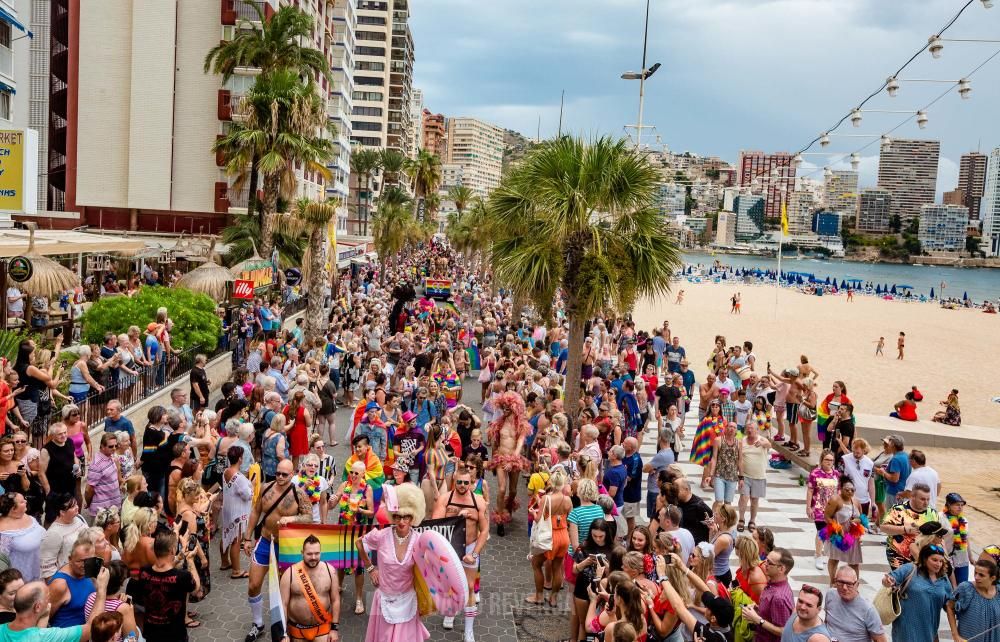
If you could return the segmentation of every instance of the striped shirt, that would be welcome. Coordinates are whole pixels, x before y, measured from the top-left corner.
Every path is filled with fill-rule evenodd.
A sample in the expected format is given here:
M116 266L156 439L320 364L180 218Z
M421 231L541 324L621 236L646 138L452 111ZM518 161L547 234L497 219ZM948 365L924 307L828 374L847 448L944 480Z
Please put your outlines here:
M114 506L120 509L121 503L121 498L117 465L113 459L98 451L95 455L87 474L87 484L93 488L94 494L90 506L90 511L94 516L101 509Z
M583 505L573 508L568 517L567 523L576 524L578 529L578 538L580 546L584 546L592 524L595 520L604 518L605 514L602 508L595 503L590 505Z

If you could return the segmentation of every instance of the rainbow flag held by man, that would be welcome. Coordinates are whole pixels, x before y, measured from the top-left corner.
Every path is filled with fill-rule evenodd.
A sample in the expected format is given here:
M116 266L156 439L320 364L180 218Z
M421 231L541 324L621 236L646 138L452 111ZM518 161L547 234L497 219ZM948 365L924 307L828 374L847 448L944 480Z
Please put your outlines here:
M280 529L278 539L277 566L282 572L289 567L302 559L302 549L304 540L310 535L314 535L320 540L322 561L339 570L353 569L361 565L355 543L378 525L332 525L290 524Z
M280 593L278 565L278 556L273 539L271 545L270 560L268 569L269 617L271 625L271 640L280 640L285 637L286 625L286 616ZM299 557L301 560L301 541L299 547Z

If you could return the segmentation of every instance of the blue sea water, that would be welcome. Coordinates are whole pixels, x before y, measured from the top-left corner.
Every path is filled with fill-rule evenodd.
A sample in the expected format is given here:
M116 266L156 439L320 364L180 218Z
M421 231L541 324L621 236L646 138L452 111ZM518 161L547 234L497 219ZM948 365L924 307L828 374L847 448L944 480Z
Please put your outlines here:
M812 274L821 281L829 277L837 280L858 279L880 285L908 285L913 287L912 294L929 296L932 287L937 297L942 297L941 283L944 283L944 296L961 299L967 293L969 298L978 303L985 299L996 300L1000 295L1000 268L965 268L853 262L835 259L791 258L786 256L782 258L781 268L783 272L794 271ZM683 259L687 264L699 264L707 268L717 260L728 266L743 268L777 269L777 258L725 254L717 253L713 255L700 252L684 252Z

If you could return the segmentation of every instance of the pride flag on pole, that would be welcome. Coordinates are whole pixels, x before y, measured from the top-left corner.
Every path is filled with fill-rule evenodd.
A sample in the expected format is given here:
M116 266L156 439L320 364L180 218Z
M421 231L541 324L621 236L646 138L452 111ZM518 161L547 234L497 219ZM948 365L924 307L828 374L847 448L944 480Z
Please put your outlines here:
M309 535L314 535L320 540L321 550L321 560L340 570L352 569L361 566L356 546L357 540L378 526L372 525L363 526L296 524L290 524L280 528L278 540L277 566L283 571L302 559L302 549L304 541Z
M286 616L281 598L279 583L279 576L277 563L278 553L275 549L274 539L271 543L270 559L268 571L269 615L271 626L271 640L280 640L285 636L286 626Z

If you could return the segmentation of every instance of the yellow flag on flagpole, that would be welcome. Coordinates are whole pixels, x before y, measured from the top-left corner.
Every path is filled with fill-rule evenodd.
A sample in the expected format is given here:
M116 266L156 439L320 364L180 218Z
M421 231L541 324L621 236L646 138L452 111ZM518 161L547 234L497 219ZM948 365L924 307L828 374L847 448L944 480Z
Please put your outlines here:
M789 232L788 220L786 203L782 200L781 209L781 223L782 235L787 236Z

